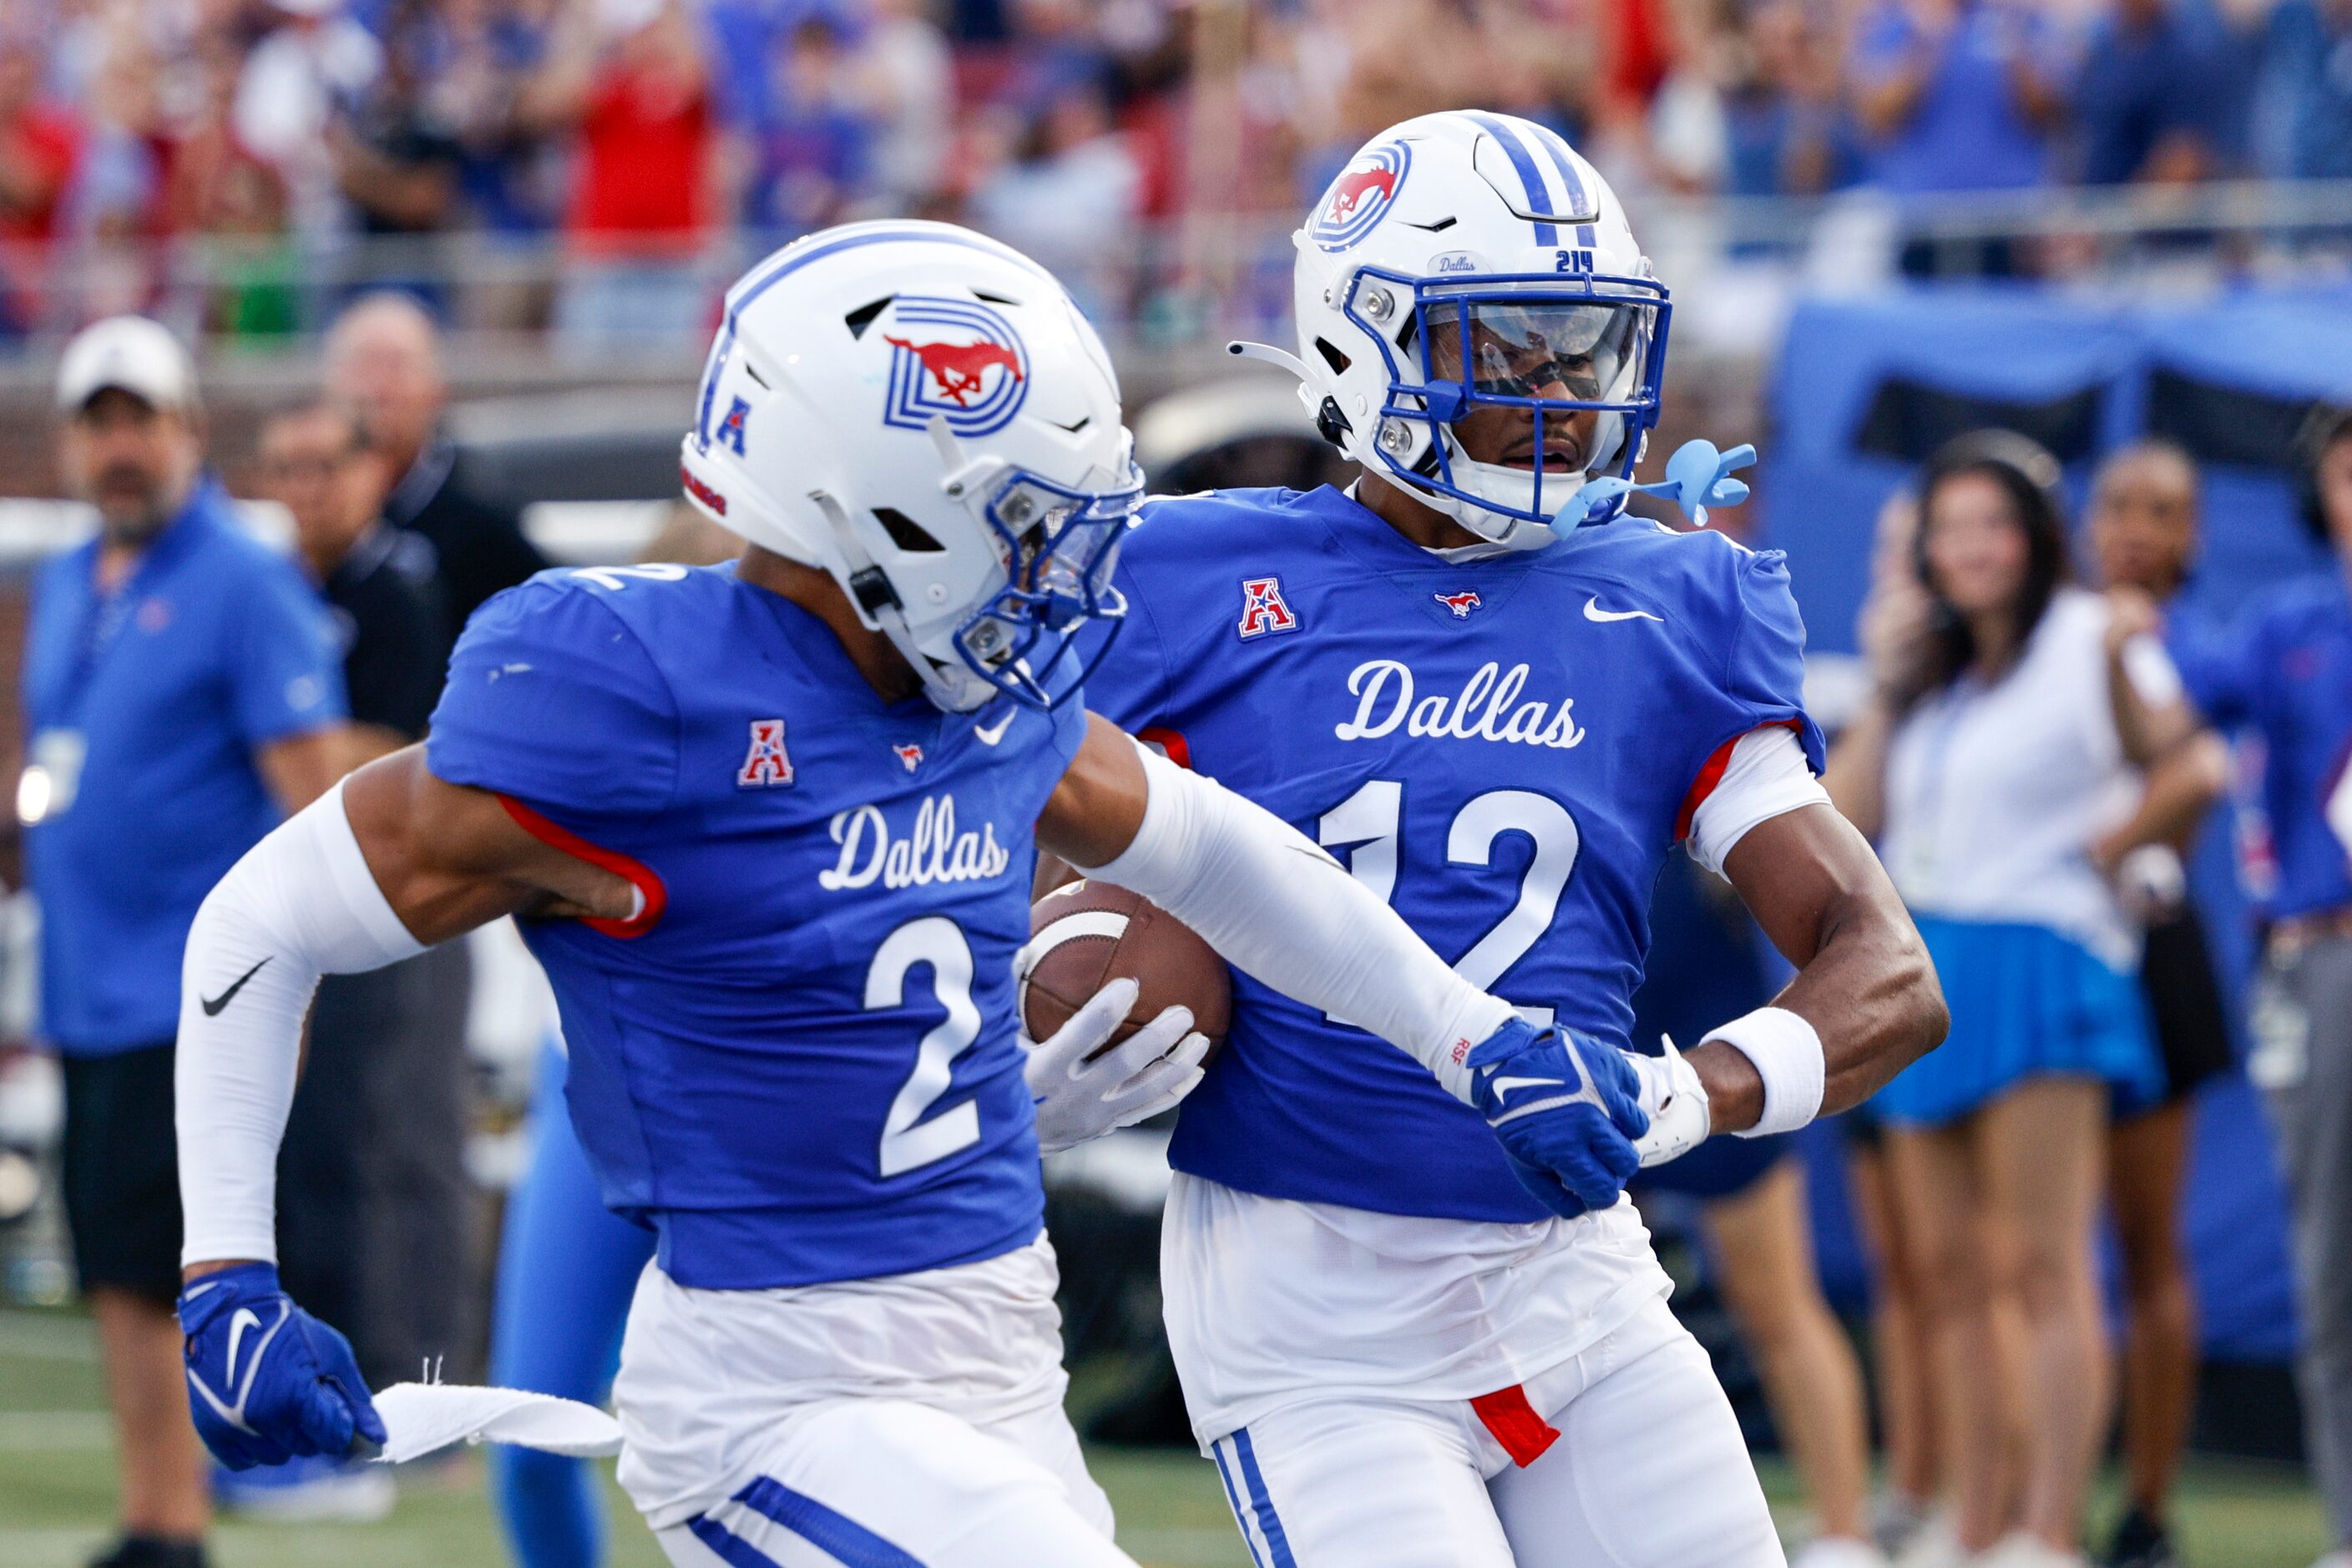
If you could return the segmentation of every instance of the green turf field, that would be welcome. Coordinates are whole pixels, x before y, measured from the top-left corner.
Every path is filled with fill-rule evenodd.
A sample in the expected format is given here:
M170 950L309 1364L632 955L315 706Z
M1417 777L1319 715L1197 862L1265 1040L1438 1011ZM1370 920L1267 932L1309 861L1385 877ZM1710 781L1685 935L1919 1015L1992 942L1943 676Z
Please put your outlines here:
M110 1444L89 1335L81 1319L67 1314L0 1311L0 1564L7 1568L78 1568L108 1538L112 1492ZM370 1526L222 1526L215 1542L219 1568L471 1568L505 1563L483 1490L479 1456L469 1455L404 1480L400 1504L389 1521ZM2193 1468L2182 1499L2183 1545L2192 1568L2306 1568L2324 1547L2319 1510L2298 1476L2272 1469L2204 1462ZM1090 1461L1118 1510L1121 1542L1152 1568L1251 1568L1228 1517L1213 1468L1189 1454L1096 1451ZM614 1568L660 1568L661 1556L618 1492L610 1492ZM1783 1469L1770 1466L1766 1479L1777 1500L1791 1492ZM1802 1529L1792 1501L1788 1522Z

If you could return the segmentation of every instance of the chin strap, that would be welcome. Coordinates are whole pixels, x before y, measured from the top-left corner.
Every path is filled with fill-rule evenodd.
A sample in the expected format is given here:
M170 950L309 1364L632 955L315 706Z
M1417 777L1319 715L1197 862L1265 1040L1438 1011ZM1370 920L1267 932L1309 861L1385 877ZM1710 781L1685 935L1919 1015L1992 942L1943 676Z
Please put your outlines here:
M1730 475L1755 461L1758 455L1753 444L1744 444L1724 452L1705 438L1686 442L1666 462L1666 479L1644 485L1614 475L1591 479L1580 489L1559 515L1580 515L1607 501L1634 492L1670 498L1698 527L1706 524L1708 506L1726 507L1738 504L1749 496L1750 486Z

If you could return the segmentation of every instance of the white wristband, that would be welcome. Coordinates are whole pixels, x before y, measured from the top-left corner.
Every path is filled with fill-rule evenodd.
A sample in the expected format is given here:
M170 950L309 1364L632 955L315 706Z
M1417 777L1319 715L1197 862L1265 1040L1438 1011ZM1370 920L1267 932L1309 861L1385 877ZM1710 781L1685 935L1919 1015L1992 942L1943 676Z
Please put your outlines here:
M1764 1104L1758 1124L1735 1134L1744 1138L1797 1131L1819 1115L1825 1087L1825 1057L1818 1033L1807 1020L1790 1010L1767 1005L1712 1030L1705 1038L1727 1042L1750 1059L1763 1082Z

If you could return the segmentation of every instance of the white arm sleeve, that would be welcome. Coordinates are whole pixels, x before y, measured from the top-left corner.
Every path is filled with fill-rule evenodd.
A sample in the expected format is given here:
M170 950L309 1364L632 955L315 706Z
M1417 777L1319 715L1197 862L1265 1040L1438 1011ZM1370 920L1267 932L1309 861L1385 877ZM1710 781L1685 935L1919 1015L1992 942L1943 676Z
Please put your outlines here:
M1794 731L1778 724L1748 731L1738 741L1721 777L1694 812L1686 842L1690 856L1709 871L1722 876L1724 860L1746 834L1763 822L1805 805L1830 803L1828 795L1811 771Z
M425 951L402 924L368 869L345 811L341 784L262 839L211 891L198 911L185 948L175 1074L178 1165L184 1219L184 1264L236 1258L275 1261L274 1202L277 1157L296 1082L304 1019L321 974L373 970Z
M1131 846L1108 865L1081 871L1146 897L1191 928L1224 958L1266 985L1387 1039L1421 1061L1457 1097L1468 1100L1467 1050L1511 1017L1510 1006L1462 981L1396 914L1321 849L1271 814L1210 780L1139 745L1150 787L1145 819Z

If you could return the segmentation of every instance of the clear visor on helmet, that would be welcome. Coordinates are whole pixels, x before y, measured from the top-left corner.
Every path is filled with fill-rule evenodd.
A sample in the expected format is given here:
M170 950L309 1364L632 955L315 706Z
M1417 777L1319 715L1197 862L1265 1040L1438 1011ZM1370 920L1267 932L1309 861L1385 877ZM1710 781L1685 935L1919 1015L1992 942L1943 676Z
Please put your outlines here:
M1023 471L1002 483L984 509L1008 582L958 628L953 642L971 669L1014 699L1033 706L1050 707L1083 683L1084 670L1064 678L1060 669L1074 634L1087 620L1122 618L1127 605L1111 583L1118 552L1142 492L1140 474L1129 467L1129 483L1110 491L1074 490Z
M1380 417L1377 446L1395 471L1430 490L1507 516L1549 522L1588 477L1630 473L1643 434L1655 422L1669 310L1665 289L1653 279L1581 274L1475 274L1411 279L1368 268L1358 273L1342 309L1377 339L1392 374Z
M1430 378L1464 384L1474 396L1596 405L1618 388L1623 369L1637 358L1645 338L1648 311L1642 306L1538 300L1523 303L1492 300L1436 308L1426 314Z

